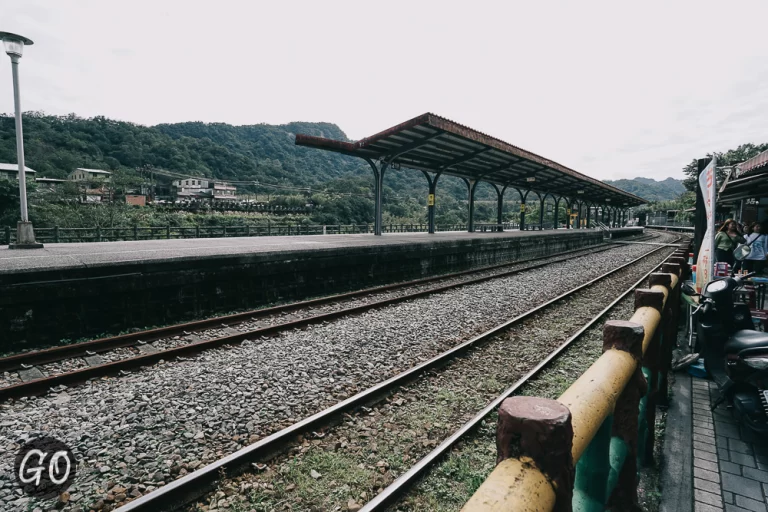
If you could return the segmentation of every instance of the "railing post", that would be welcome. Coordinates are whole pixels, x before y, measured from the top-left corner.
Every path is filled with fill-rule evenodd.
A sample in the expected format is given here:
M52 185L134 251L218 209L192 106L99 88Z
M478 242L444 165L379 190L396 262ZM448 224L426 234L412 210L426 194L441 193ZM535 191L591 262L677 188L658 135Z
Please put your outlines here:
M170 239L171 238L170 233L170 225L169 225L167 226L166 227L166 239Z
M637 363L635 371L616 402L611 430L611 454L610 459L611 471L607 490L611 493L606 506L608 510L623 511L641 510L637 504L637 464L639 411L640 401L647 391L647 383L640 364L642 358L643 342L645 331L643 325L628 321L610 320L604 324L604 332L603 351L613 349L628 352ZM645 295L643 290L636 290L636 308L642 307ZM662 302L664 295L660 293Z
M612 416L607 416L577 463L574 483L573 500L576 510L583 512L602 512L605 508L607 484L610 473L610 456Z
M643 366L648 382L648 390L644 405L641 409L642 416L640 426L639 457L642 464L646 466L653 464L653 453L655 442L655 428L656 406L665 401L660 391L660 383L665 368L663 347L666 335L664 326L669 319L668 313L670 304L668 298L666 309L662 311L664 297L662 292L647 290L637 290L635 297L635 308L646 307L651 307L659 312L661 316L660 323L643 357ZM653 287L659 285L669 289L671 281L669 274L653 273L649 278L649 285Z
M97 226L96 229L96 240L97 242L101 242L101 230L100 226Z
M138 227L139 226L135 225L133 227L133 236L134 240L138 240Z
M11 233L10 226L5 226L5 245L10 245L11 243Z
M250 237L250 225L246 225L246 237Z
M54 226L54 243L59 243L59 226Z
M570 412L566 406L554 400L532 397L519 396L505 399L499 408L496 440L497 446L497 466L494 472L500 478L488 478L462 509L467 512L477 509L487 510L496 508L510 510L523 510L544 509L541 502L548 501L542 494L546 493L554 501L552 510L559 512L570 512L572 508L572 495L574 472L572 453L573 431ZM539 472L548 478L541 491L514 495L508 492L510 483L517 481L516 475L528 472ZM529 488L531 492L537 488Z
M659 405L666 405L668 402L668 375L670 368L673 348L676 346L680 307L680 299L679 295L681 283L681 265L676 263L666 263L662 265L662 271L668 274L672 274L678 277L677 286L672 290L670 283L663 284L669 290L669 294L665 308L666 322L662 322L663 329L662 340L662 346L660 352L660 362L659 369L660 373L659 392Z
M195 227L195 238L200 238L200 227L201 226L197 225Z

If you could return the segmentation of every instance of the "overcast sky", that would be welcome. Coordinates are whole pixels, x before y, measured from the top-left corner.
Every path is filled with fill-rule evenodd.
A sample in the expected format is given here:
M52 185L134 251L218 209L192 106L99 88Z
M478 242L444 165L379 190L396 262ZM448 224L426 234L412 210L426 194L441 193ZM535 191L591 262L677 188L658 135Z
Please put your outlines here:
M600 179L682 177L681 166L709 151L723 151L747 142L768 142L768 3L764 1L562 1L360 1L132 0L128 2L72 0L0 0L0 30L20 33L34 40L21 61L22 109L87 117L99 115L144 124L198 120L242 124L324 121L336 123L354 140L429 111L469 126ZM0 112L13 112L10 63L0 64Z

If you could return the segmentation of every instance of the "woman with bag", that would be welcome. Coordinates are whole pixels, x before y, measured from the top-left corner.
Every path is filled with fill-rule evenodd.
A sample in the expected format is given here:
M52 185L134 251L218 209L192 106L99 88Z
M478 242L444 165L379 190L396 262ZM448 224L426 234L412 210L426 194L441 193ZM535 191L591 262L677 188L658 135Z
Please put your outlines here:
M762 273L768 253L768 235L766 235L760 223L756 222L752 224L752 233L746 237L746 243L750 248L750 252L744 260L743 265L744 269L750 272Z
M716 262L726 262L733 268L735 261L733 253L739 243L744 243L745 241L740 232L737 223L732 219L727 219L718 232L715 238Z

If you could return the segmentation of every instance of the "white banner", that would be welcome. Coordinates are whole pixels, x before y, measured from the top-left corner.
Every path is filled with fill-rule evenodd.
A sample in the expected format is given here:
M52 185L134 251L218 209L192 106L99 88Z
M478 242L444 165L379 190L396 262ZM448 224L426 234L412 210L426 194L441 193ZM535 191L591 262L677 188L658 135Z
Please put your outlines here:
M715 252L714 242L715 234L714 220L715 216L716 192L716 160L714 156L708 166L703 170L699 176L699 184L704 201L707 222L706 229L699 251L696 266L697 264L696 286L697 290L701 291L712 278L714 274Z

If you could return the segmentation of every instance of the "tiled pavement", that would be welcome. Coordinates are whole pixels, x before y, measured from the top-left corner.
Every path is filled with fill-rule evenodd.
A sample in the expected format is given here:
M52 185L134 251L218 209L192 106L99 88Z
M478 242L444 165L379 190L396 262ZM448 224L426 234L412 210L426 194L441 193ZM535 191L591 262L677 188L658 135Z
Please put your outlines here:
M677 374L677 379L690 379L692 415L693 487L693 512L768 512L768 440L760 438L738 424L724 404L710 412L710 405L718 395L716 385L706 380L689 377L685 374Z

